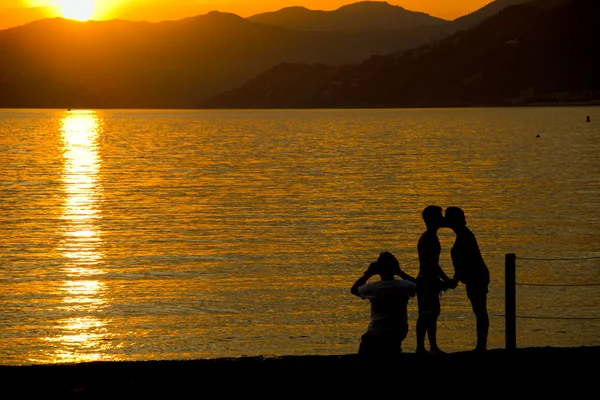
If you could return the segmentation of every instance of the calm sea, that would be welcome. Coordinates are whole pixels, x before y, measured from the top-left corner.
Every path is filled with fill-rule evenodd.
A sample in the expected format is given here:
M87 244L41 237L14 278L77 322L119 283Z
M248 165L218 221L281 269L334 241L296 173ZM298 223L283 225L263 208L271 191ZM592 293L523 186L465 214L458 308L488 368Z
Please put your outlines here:
M408 273L417 274L416 242L424 227L419 212L429 204L462 206L492 273L489 302L491 322L489 348L505 348L504 291L504 263L507 252L517 254L517 347L600 345L600 107L526 108L231 111L41 110L0 110L0 364L9 365L114 360L163 360L266 355L331 355L355 353L369 320L369 303L351 295L348 289L383 249L393 252ZM474 320L463 286L443 294L438 333L440 347L447 351L471 350L476 342ZM452 272L448 253L455 237L450 230L440 231L443 269ZM415 350L416 299L409 304L411 332L405 342L405 352Z

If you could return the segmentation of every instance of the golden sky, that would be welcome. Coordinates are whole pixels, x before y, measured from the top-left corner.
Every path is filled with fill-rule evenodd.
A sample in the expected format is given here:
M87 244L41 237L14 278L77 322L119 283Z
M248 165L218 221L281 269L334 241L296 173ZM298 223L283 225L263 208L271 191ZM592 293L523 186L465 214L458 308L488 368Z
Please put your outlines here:
M90 19L97 20L122 19L136 21L144 20L154 22L166 20L175 20L197 15L205 14L211 11L219 11L232 13L245 17L265 12L276 11L286 7L302 6L312 10L334 10L344 5L357 2L360 0L0 0L0 30L44 18L62 16L70 10L71 16L92 14ZM424 12L444 19L451 20L474 11L492 2L492 0L387 0L389 4L401 6L408 10Z

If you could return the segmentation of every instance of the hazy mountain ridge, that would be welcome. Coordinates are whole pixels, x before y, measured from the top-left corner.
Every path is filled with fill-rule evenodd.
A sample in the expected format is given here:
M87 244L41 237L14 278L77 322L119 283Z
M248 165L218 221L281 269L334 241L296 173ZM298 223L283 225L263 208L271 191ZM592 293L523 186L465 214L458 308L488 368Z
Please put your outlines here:
M213 12L181 20L156 23L123 21L119 20L83 23L57 18L38 21L22 26L0 31L0 107L173 108L193 108L212 95L240 86L258 74L281 63L320 63L339 65L359 62L373 54L385 54L415 45L413 37L400 30L356 33L352 32L304 32L256 23L233 14ZM429 40L430 34L427 30L423 36Z
M474 12L456 19L452 22L464 29L472 28L484 20L498 13L504 9L510 6L526 3L532 0L495 0Z
M313 106L312 98L315 93L334 78L339 69L344 67L334 67L323 64L296 64L282 63L256 76L243 86L215 96L200 106L211 108L309 108Z
M257 23L233 14L212 12L205 15L157 23L123 21L119 20L82 23L58 18L43 20L0 32L0 107L52 108L196 108L217 94L222 107L226 107L228 94L223 92L236 88L241 97L254 98L249 104L255 107L262 103L256 99L267 99L270 106L298 104L306 106L319 97L322 104L337 104L333 97L326 101L318 92L319 85L326 85L332 73L338 73L338 82L343 83L343 74L359 73L358 63L371 58L365 65L373 64L373 55L382 55L377 62L383 62L385 54L395 54L445 37L461 28L453 22L380 31L347 32L299 31ZM392 6L383 2L363 2L343 7L345 11L369 7L387 10ZM270 67L277 71L276 85L269 83ZM306 79L307 84L299 85L283 80L287 76L299 83ZM260 92L261 85L270 86L268 98L266 91ZM308 67L295 67L290 64L308 64ZM472 13L471 20L476 22L478 13ZM505 3L512 0L499 0L495 3ZM559 2L567 0L535 0Z
M455 106L525 104L535 102L585 101L600 98L600 78L597 73L600 68L599 50L595 43L600 34L597 18L600 13L599 3L594 0L572 0L557 2L555 8L547 8L548 2L534 2L508 7L470 30L450 36L437 45L424 47L395 56L374 58L345 77L337 76L331 84L313 95L313 105L323 107L354 99L352 106L370 105L403 106Z
M333 11L310 10L304 7L288 7L278 11L259 14L246 18L254 22L296 30L315 31L339 31L343 32L358 31L373 31L390 30L422 26L441 25L449 22L425 13L409 11L399 6L390 5L388 2L364 1L343 6Z
M458 18L453 21L453 24L462 29L468 29L474 27L483 21L497 14L504 9L511 6L527 3L530 3L540 8L552 8L570 0L495 0L478 10L474 12Z
M600 99L599 51L594 39L600 36L598 25L599 5L595 0L535 0L530 3L510 6L469 30L457 32L436 43L386 56L374 56L358 65L335 69L335 76L311 93L304 92L298 107L366 107L389 106L457 106L524 104L533 102L582 101ZM274 88L279 87L282 92L291 89L283 85L276 86L270 83L266 72L260 79L264 86L262 92L255 81L250 81L256 91L248 91L249 85L238 89L236 93L223 94L205 103L201 107L227 107L227 103L235 103L236 107L243 107L244 101L247 107L259 108L267 105L259 100L265 98L265 88L269 88L271 98L286 99L286 93L273 93ZM288 97L298 98L297 93L287 92ZM290 107L290 101L284 101L286 107Z

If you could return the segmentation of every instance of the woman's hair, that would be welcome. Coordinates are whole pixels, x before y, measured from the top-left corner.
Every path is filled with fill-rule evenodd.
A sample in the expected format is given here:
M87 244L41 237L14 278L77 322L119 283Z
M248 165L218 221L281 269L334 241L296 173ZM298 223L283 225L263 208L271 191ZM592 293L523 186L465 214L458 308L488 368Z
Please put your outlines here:
M445 211L445 215L446 223L452 225L466 225L466 221L464 212L461 208L457 207L448 207Z

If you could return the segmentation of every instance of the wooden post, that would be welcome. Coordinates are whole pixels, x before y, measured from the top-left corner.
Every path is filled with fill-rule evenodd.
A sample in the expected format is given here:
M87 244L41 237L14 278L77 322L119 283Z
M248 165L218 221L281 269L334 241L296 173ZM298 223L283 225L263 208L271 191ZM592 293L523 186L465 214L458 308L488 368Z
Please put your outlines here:
M516 254L505 254L505 329L506 351L512 351L516 349Z

